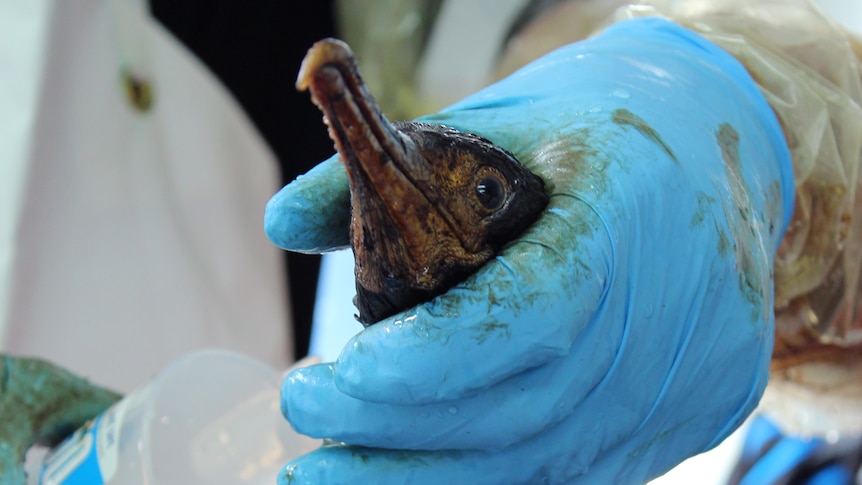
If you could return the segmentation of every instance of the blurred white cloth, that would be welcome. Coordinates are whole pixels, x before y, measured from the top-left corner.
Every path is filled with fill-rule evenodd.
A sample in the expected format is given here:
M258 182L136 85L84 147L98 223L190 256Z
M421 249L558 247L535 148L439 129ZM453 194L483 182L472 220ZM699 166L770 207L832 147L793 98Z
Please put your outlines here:
M178 355L202 347L223 347L249 354L282 369L292 360L283 266L277 249L267 241L261 225L266 202L277 189L277 167L270 151L232 98L199 61L150 16L144 0L31 0L0 4L0 351L45 357L99 383L122 391L138 387ZM134 109L121 82L124 68L152 83L154 104L147 112Z

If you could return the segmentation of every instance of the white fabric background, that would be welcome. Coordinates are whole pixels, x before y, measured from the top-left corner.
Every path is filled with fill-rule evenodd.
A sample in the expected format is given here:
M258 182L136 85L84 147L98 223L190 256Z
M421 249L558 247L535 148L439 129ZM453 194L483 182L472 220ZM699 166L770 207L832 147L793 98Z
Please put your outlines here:
M28 0L0 5L0 282L0 349L11 353L42 356L119 391L137 388L176 356L199 347L221 347L239 350L283 369L291 359L283 265L277 249L267 241L261 225L266 202L277 189L278 176L272 154L229 95L191 54L149 16L143 0ZM154 107L144 114L132 108L121 85L121 71L125 66L151 80L154 90Z

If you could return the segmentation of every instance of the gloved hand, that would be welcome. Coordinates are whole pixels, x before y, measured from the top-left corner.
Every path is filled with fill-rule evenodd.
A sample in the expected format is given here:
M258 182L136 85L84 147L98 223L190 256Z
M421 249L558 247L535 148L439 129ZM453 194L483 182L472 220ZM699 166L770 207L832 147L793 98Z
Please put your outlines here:
M423 121L445 124L486 138L507 149L547 182L551 203L537 222L477 273L442 296L369 327L349 342L336 362L295 371L283 382L282 411L301 433L333 439L332 443L287 465L279 483L406 483L639 483L660 474L687 457L716 445L742 422L757 403L767 380L773 333L772 258L792 212L792 168L778 121L744 69L731 57L693 33L661 19L642 19L617 23L598 37L557 50L508 78ZM347 178L334 157L283 189L268 205L265 224L270 238L285 249L321 251L348 244Z
M41 359L17 357L0 354L0 428L0 485L19 485L25 483L24 462L26 451L33 445L55 446L67 436L119 400L121 396L111 391L95 386L84 379Z

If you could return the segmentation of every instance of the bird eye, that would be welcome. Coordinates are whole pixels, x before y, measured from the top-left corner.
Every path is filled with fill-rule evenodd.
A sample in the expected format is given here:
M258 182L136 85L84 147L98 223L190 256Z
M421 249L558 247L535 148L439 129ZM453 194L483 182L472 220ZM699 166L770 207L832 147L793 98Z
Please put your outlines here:
M491 210L495 210L500 208L505 200L506 196L506 190L504 184L498 177L489 175L482 178L477 184L475 190L478 199L484 207Z

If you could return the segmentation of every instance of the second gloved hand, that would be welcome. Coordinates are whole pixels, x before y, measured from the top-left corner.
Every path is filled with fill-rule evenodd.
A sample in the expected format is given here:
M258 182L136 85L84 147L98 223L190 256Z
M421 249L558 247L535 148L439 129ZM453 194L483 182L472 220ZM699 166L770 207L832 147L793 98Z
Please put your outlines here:
M280 483L571 483L639 483L664 472L685 458L715 445L741 423L758 401L767 380L773 333L772 260L792 208L792 170L778 122L744 69L727 54L691 32L663 20L643 19L618 23L596 38L560 49L494 85L426 120L482 136L512 152L544 180L551 196L548 208L536 223L475 274L440 297L371 326L353 338L337 361L292 372L283 385L283 412L298 431L335 442L288 464ZM267 207L267 232L277 244L292 250L317 251L347 244L347 180L335 157L281 191Z
M25 459L28 449L34 445L53 447L119 400L121 396L113 392L90 383L86 380L56 365L41 359L29 357L16 357L0 353L0 436L0 485L22 485L27 479L25 472Z

